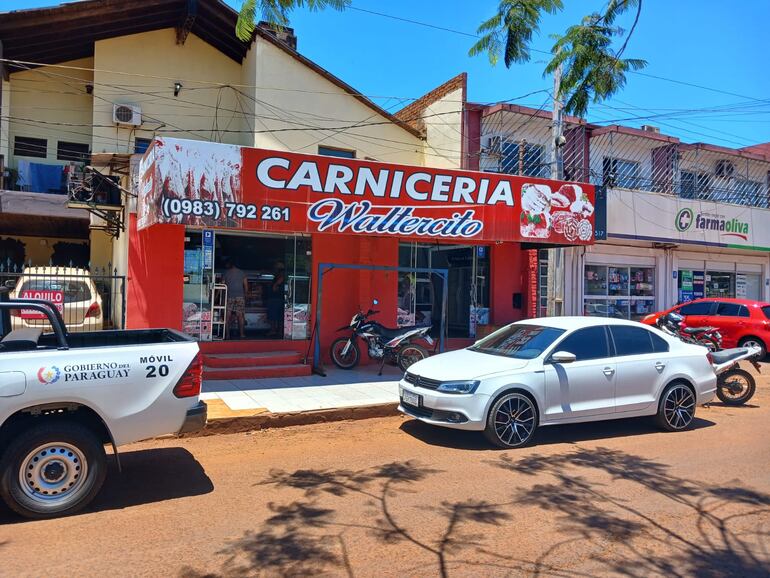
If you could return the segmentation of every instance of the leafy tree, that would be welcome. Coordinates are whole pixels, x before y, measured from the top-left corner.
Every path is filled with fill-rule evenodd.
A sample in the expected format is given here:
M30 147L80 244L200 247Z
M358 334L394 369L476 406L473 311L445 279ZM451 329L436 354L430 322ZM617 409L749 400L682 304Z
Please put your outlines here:
M351 0L244 0L236 24L236 35L243 41L250 41L257 24L257 12L261 13L261 19L267 22L276 28L286 27L289 23L288 16L293 9L306 7L312 11L316 11L331 8L341 11L350 5Z
M590 102L598 103L612 96L625 86L627 71L639 70L647 65L646 61L639 59L621 58L637 25L642 7L642 0L610 0L603 12L595 12L584 17L580 24L570 26L563 35L554 35L555 43L551 50L553 57L544 70L547 75L562 67L562 78L557 98L564 101L564 110L577 116L585 116ZM494 66L502 54L506 67L510 68L512 64L530 61L530 45L533 33L538 31L542 15L557 13L563 9L563 0L501 0L496 13L477 28L481 38L468 50L471 57L485 52ZM633 25L627 33L615 24L618 16L635 7L636 13ZM613 50L613 42L626 36L618 50Z

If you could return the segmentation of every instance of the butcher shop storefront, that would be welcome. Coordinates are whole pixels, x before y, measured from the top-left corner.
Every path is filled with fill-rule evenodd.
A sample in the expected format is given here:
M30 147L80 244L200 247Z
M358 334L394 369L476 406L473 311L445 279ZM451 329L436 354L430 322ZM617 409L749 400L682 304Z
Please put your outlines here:
M316 328L323 348L359 308L366 310L376 298L383 325L430 324L436 333L444 320L445 336L460 345L491 329L531 315L532 252L539 247L593 244L594 237L594 190L591 186L499 174L439 169L293 153L157 137L140 163L137 208L130 229L128 323L129 327L166 326L177 328L203 341L249 339L308 340L311 336L317 306L322 308L323 327ZM356 265L324 272L322 303L315 303L319 264ZM446 271L445 275L432 275L433 269Z

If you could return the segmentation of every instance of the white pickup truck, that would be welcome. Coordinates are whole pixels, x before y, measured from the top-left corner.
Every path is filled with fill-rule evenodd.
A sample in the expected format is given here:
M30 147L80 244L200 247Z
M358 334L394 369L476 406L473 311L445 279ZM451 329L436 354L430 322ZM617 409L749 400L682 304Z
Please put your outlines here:
M30 518L48 518L72 513L86 506L101 489L107 470L105 445L112 445L119 465L117 446L169 433L187 433L201 428L206 424L207 407L199 398L202 366L197 343L182 333L165 329L68 333L60 314L52 303L29 299L9 300L8 289L0 288L0 497L17 513ZM47 319L40 323L54 330L51 334L34 327L12 330L10 312L21 308L42 313Z

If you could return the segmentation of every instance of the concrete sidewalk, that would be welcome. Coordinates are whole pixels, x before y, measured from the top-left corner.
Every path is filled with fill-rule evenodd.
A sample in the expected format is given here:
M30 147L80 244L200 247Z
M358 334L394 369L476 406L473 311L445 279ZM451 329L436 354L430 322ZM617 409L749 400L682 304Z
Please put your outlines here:
M327 377L316 375L301 377L225 381L221 380L204 381L201 397L209 405L209 421L211 426L218 421L232 425L232 420L261 417L262 419L244 421L238 429L248 428L250 422L257 427L271 416L287 414L308 414L311 421L323 421L312 417L327 413L327 419L344 419L348 412L341 417L332 415L334 411L355 408L378 408L376 413L385 415L394 413L398 402L398 383L403 373L395 367L385 366L382 377L377 375L377 366L371 365L347 371L327 366Z

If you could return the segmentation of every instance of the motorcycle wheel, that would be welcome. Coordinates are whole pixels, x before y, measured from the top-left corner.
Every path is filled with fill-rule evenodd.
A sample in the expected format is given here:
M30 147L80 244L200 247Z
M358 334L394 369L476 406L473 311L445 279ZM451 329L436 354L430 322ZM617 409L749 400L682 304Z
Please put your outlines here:
M427 358L429 355L428 351L423 347L416 344L410 343L399 350L397 358L397 364L402 371L406 371L410 366L417 362Z
M706 346L709 352L714 352L719 350L720 348L719 344L716 339L709 337L704 336L697 339L698 343L701 345Z
M357 342L353 341L348 349L347 354L343 355L343 352L350 338L346 337L342 337L335 340L330 347L330 353L333 363L339 368L347 370L354 368L359 363L360 355L360 351Z
M740 368L736 368L728 371L719 377L716 394L720 401L726 405L733 406L737 406L745 404L753 397L756 387L755 378L748 372Z

